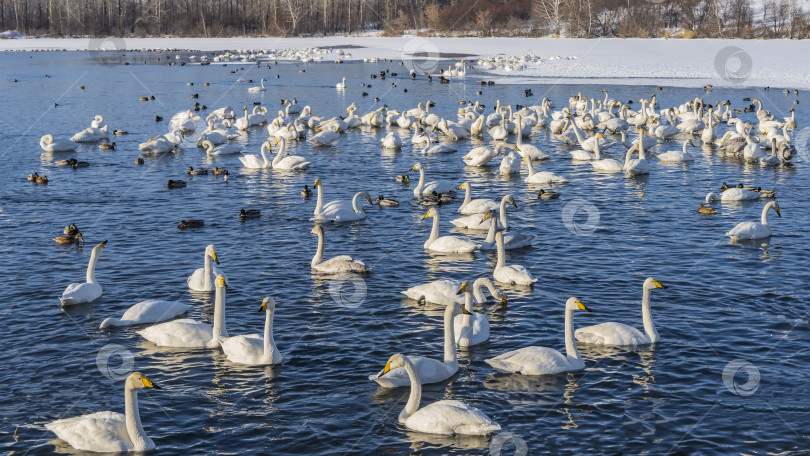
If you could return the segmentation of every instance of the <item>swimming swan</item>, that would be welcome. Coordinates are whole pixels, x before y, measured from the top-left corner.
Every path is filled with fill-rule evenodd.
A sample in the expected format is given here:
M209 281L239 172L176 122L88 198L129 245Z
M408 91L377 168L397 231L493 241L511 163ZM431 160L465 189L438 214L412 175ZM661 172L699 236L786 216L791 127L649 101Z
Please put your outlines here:
M77 450L112 453L151 450L155 448L154 442L146 435L140 420L138 405L137 390L144 388L161 389L140 372L133 372L127 378L125 384L125 414L108 411L103 411L72 418L61 419L47 423L45 427Z
M70 152L75 151L79 144L69 140L55 140L53 136L48 134L41 137L40 144L41 148L47 152Z
M213 327L205 323L198 322L192 319L183 319L166 322L151 326L136 332L141 336L158 346L182 348L217 348L220 344L220 339L228 337L225 322L226 288L226 280L224 275L220 275L215 278L216 290Z
M249 154L238 157L245 168L254 169L272 169L272 162L267 157L265 153L265 149L270 150L270 144L266 141L261 146L260 152L261 156L254 154Z
M429 209L424 219L433 217L433 223L431 232L429 237L424 244L425 249L437 252L448 253L469 253L479 248L479 246L473 242L454 236L446 236L438 237L439 216L438 211L435 207Z
M282 137L279 137L276 142L277 147L280 144L279 150L275 158L272 163L272 167L275 169L288 170L296 170L303 169L310 165L311 163L301 156L293 155L284 155L286 151L286 139Z
M538 279L534 277L528 269L521 265L505 265L504 243L503 232L498 232L495 236L497 251L497 262L493 273L493 277L496 281L508 284L517 285L532 286Z
M409 357L401 354L396 354L390 357L383 370L384 374L393 369L403 367L411 380L411 389L409 398L405 407L399 415L399 422L409 429L419 432L446 435L487 435L501 429L500 425L494 422L478 409L456 400L441 400L430 404L420 409L421 394L422 392L420 374Z
M82 283L72 283L67 286L60 298L62 306L75 305L94 301L102 296L102 288L98 283L95 276L95 267L99 257L103 249L106 246L107 240L93 247L86 273L86 282Z
M273 319L275 311L275 301L269 297L265 297L260 307L259 312L265 311L265 324L263 337L256 334L234 336L220 340L220 345L227 358L232 362L249 365L263 365L280 364L283 360L283 356L276 346L273 336Z
M204 260L204 267L196 269L187 279L187 283L189 288L194 291L198 291L209 292L214 290L214 280L216 276L224 274L220 270L211 264L212 259L219 266L219 261L213 244L206 246Z
M643 286L642 305L642 317L645 334L634 327L619 322L607 322L596 325L580 328L575 331L575 338L581 342L590 344L620 346L633 346L646 345L659 342L660 338L652 320L650 308L650 291L655 288L667 288L652 277L645 279Z
M182 303L160 300L146 300L136 303L125 311L121 318L105 318L98 328L103 329L114 326L126 326L157 323L169 320L188 311L190 306Z
M518 373L524 375L549 375L572 371L578 371L584 369L584 364L574 340L573 313L577 310L591 312L577 297L572 297L567 300L565 310L565 334L566 356L558 351L547 347L531 346L511 351L484 361L501 373Z
M325 261L323 260L324 248L324 233L321 225L315 225L309 234L316 234L318 237L318 245L316 253L311 262L311 268L319 272L328 273L357 272L369 272L370 268L365 265L361 260L356 260L347 255L338 256Z
M470 290L469 282L465 280L462 284L457 294L463 293L465 297L465 303L461 309L462 313L454 317L454 331L456 335L456 343L460 346L472 346L480 344L489 339L489 322L484 314L474 313L472 309L472 294Z
M767 238L771 236L772 232L768 223L767 216L768 210L773 209L780 218L781 216L779 205L776 201L771 201L765 205L762 211L760 222L742 222L735 226L732 230L728 231L725 235L731 237L732 241L751 240Z
M409 288L401 293L414 300L422 302L428 302L443 305L448 305L454 302L459 304L463 303L464 298L457 293L461 286L461 282L447 279L442 279ZM495 299L503 304L508 303L505 295L487 277L482 277L475 280L472 287L472 304L483 304L487 302L487 299L483 292L482 288L486 287Z

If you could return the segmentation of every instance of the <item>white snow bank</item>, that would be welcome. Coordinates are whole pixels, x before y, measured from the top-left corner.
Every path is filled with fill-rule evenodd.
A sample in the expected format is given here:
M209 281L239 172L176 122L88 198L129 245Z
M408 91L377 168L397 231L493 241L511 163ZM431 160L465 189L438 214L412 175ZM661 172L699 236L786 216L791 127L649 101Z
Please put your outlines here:
M138 38L110 39L119 49L186 49L196 51L283 49L323 47L350 47L351 61L372 58L409 59L413 53L433 57L444 56L450 58L451 54L471 56L466 59L474 65L477 57L497 54L520 55L521 51L530 51L543 60L516 72L493 71L484 75L488 79L495 79L502 83L537 82L539 77L548 82L645 84L691 86L766 86L800 88L810 88L810 59L805 58L809 42L793 40L736 40L592 39L516 38L475 38L365 37L268 38ZM0 40L0 50L23 50L46 49L85 50L95 45L98 50L98 39L40 39ZM576 59L550 60L554 56L576 56ZM474 71L467 78L476 78Z
M16 39L29 37L15 30L8 30L4 32L0 32L0 39Z

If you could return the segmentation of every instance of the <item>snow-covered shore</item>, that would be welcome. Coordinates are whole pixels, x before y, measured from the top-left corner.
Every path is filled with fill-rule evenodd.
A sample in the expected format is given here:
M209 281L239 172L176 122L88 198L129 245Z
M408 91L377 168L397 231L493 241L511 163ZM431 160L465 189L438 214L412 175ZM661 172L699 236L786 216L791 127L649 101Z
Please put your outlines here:
M570 82L644 84L688 86L766 86L810 89L810 59L806 58L810 42L791 40L734 40L594 39L510 38L365 37L269 38L131 38L102 40L83 38L52 39L40 38L0 40L0 51L27 50L60 50L83 51L91 49L145 49L168 48L198 51L281 49L323 47L345 47L351 57L343 60L360 60L368 58L409 59L414 51L423 55L449 57L466 55L469 62L478 57L500 53L519 56L524 50L542 58L542 63L530 65L520 71L491 71L502 82L525 82L542 80L550 82ZM555 56L576 58L551 60Z

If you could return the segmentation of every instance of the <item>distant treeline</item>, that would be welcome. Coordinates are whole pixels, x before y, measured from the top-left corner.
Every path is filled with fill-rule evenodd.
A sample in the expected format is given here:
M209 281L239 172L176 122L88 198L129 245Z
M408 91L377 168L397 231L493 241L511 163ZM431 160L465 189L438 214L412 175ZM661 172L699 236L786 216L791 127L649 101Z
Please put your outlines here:
M284 0L0 0L0 30L12 29L31 35L67 36L76 35L105 36L194 36L215 37L245 35L295 36L329 34L349 34L377 29L393 36L412 30L428 35L482 36L640 37L809 38L808 14L791 0L723 0Z

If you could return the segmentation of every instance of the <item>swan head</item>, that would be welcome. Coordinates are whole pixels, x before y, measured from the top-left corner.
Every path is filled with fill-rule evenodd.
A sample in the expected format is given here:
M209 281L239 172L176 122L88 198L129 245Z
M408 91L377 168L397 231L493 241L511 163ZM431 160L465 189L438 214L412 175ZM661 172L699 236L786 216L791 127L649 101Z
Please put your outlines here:
M643 286L645 290L649 289L660 288L665 289L668 287L651 277L650 277L645 280L645 281Z
M570 297L566 303L566 311L571 311L582 310L588 312L593 312L589 308L584 305L578 298L574 297Z
M423 218L424 219L426 219L430 217L438 217L438 210L437 212L436 208L430 208L429 210Z
M456 294L458 295L467 293L471 292L470 289L470 282L465 280L461 285L459 289Z
M275 300L269 297L265 297L262 302L260 307L259 312L266 311L271 311L271 312L275 310Z
M100 252L106 245L107 241L106 240L101 243L97 245L93 248L93 251L99 251L100 254ZM777 210L778 212L778 207Z
M715 192L711 192L706 195L705 200L706 203L709 203L720 200L720 198Z
M323 236L324 233L322 228L321 226L316 224L311 231L310 234L316 234L322 236Z
M518 207L514 198L512 195L507 195L502 199L507 202L511 204L517 209Z
M371 204L373 205L373 203L371 197L369 193L364 191L365 192L358 192L356 196L358 196L366 200Z
M775 201L773 201L767 204L776 212L779 217L781 218L781 215L780 208L777 202Z
M316 188L322 185L320 179L321 178L316 178L316 179L313 185L313 188Z
M220 288L224 289L227 288L227 281L224 275L220 274L215 278L215 282L216 288Z
M411 169L412 170L421 170L423 169L421 164L420 163L416 163Z
M215 251L215 248L213 244L206 246L205 253L206 255L211 257L216 263L218 265L220 264L219 263L217 255Z
M458 188L458 190L467 189L469 189L469 185L471 185L467 182L463 182Z
M406 363L410 363L410 361L405 355L401 354L395 354L390 357L387 362L380 375L384 375L393 369L405 366Z
M487 220L493 218L494 214L492 210L487 210L484 214L482 220L482 222Z
M132 373L127 377L126 384L126 389L133 389L152 388L158 390L162 388L153 383L152 381L140 372L137 371Z

